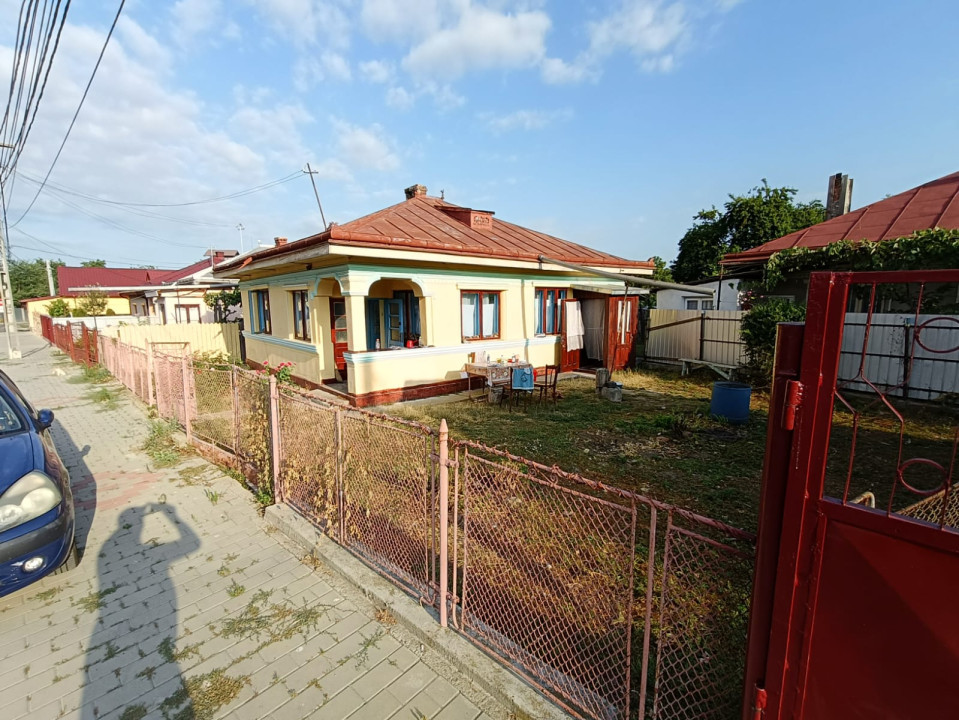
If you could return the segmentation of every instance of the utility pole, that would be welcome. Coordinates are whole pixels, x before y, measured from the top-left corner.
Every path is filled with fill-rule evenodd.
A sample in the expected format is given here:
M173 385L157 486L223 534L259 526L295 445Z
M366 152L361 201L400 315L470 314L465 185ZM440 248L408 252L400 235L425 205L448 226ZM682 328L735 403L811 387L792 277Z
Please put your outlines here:
M243 231L245 228L242 223L238 223L235 228L239 231L240 241L240 251L241 255L244 251L243 236Z
M327 225L318 193L314 178L314 175L319 174L315 171L312 171L309 163L307 163L306 170L302 171L310 176L310 177L320 212L324 230L327 228Z
M55 288L52 271L51 264L49 259L45 260L46 266L46 270L48 282L49 291L49 295L52 297L56 295Z
M4 324L7 341L8 353L8 360L18 359L22 357L16 326L12 292L9 272L8 245L3 233L6 209L0 202L0 262L0 285L2 289L4 312ZM1 148L12 149L10 145L0 144Z

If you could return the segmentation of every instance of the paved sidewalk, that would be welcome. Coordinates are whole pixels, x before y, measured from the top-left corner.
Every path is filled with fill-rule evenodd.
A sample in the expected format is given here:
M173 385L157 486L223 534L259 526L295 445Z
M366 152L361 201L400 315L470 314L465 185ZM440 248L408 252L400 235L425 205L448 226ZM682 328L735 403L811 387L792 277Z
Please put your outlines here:
M84 550L79 568L67 574L50 577L0 601L0 679L5 719L85 718L135 720L147 717L169 720L308 718L339 720L506 719L506 711L456 673L443 661L331 572L301 560L263 521L246 489L211 465L192 455L173 468L157 469L140 449L150 429L144 409L114 382L107 385L118 399L111 405L93 396L104 387L78 382L79 370L33 335L21 335L24 360L11 362L0 356L0 364L37 407L50 407L56 412L55 441L70 472L78 515L78 543Z

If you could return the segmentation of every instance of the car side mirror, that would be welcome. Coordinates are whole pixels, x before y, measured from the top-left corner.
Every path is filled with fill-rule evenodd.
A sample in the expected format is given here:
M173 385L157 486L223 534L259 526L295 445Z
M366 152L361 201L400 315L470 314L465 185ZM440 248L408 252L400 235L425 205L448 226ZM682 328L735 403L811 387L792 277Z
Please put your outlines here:
M43 409L38 412L37 419L37 423L40 430L45 430L51 427L54 421L54 414L52 410L48 409Z

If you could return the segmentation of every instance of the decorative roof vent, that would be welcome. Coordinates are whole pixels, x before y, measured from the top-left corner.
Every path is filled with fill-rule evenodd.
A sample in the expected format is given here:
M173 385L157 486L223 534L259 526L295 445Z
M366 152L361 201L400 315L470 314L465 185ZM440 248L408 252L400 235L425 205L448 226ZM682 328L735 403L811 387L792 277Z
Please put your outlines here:
M454 219L466 225L472 229L481 230L491 230L493 225L493 212L460 207L441 207L440 209Z
M288 240L287 238L283 237L275 237L274 239L275 247L279 247L287 244Z
M423 185L419 184L415 184L405 189L405 195L407 200L420 196L425 196L427 193L427 187Z

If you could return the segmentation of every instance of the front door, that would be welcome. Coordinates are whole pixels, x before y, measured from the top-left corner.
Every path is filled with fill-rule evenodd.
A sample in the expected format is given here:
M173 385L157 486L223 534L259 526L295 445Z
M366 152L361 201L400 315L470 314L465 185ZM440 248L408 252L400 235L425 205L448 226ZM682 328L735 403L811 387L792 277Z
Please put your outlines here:
M384 300L384 316L386 328L386 347L390 348L395 347L403 347L405 342L404 304L402 299Z
M560 368L560 372L566 372L578 369L581 361L580 356L581 350L578 348L571 350L568 338L568 325L571 317L581 318L578 300L566 299L563 302L563 307L560 338L561 339Z
M334 354L334 367L339 371L343 382L347 377L346 361L342 354L348 350L346 306L345 299L341 298L331 298L330 302L331 314L331 331Z
M609 298L608 302L607 323L607 331L606 366L612 371L621 370L627 367L630 354L632 350L638 322L638 298L632 297L619 296Z

